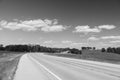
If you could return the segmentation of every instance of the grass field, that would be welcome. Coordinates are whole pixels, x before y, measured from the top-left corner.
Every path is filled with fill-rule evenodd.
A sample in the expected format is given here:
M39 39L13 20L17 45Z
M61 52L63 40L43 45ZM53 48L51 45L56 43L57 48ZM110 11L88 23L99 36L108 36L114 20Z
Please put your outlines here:
M18 54L14 52L0 52L0 80L13 80L13 77L15 73L17 66L18 63L20 58L22 55L23 54Z
M82 59L95 61L106 62L118 64L120 64L120 54L111 53L103 52L99 51L101 50L86 50L82 51L82 54L72 54L68 53L64 54L66 53L62 54L63 53L59 54L60 53L49 54L51 55L63 57L73 58L78 59Z

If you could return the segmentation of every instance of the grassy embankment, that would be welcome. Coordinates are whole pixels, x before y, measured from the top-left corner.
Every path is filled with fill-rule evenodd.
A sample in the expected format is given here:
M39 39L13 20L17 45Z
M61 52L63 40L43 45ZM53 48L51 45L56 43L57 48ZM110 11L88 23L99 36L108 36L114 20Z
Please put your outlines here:
M23 55L19 53L19 54L15 52L4 52L0 51L0 80L13 80L14 75L17 68L17 65L21 56Z
M76 54L64 53L60 53L62 54L58 53L50 54L51 55L63 57L73 58L78 59L90 60L94 61L107 62L111 63L120 64L120 54L112 53L102 52L99 50L84 50L83 49L82 54Z

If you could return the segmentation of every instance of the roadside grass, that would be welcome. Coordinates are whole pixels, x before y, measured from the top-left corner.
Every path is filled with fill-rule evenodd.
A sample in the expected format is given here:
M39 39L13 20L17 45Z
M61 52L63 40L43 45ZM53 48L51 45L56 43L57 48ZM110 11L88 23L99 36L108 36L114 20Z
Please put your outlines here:
M48 53L46 54L50 55L62 57L65 57L78 59L89 60L96 61L105 62L117 64L120 64L120 54L112 53L102 52L99 50L84 50L83 49L82 54L77 54L63 53L65 54L59 53L51 53L53 54Z
M90 60L99 61L106 62L115 63L116 65L116 63L119 64L120 64L120 54L113 53L103 52L99 51L101 50L86 50L81 52L83 53L81 56L81 58Z
M14 75L17 68L17 63L18 65L19 60L22 55L21 53L9 52L0 51L0 80L13 80Z

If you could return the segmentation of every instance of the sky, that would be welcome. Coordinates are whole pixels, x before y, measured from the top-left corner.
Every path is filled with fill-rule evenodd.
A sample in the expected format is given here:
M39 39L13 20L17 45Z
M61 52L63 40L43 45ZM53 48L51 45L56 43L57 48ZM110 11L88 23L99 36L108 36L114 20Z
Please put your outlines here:
M100 48L105 47L116 47L120 46L120 1L118 0L0 0L0 44L8 45L9 44L38 44L43 46L64 48L65 47L76 48L80 49L83 46L90 46Z

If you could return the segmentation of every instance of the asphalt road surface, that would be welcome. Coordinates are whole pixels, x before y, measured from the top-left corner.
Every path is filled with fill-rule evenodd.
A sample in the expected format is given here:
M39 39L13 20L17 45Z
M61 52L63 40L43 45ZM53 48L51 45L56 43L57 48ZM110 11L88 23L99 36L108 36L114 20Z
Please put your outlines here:
M120 65L115 64L105 63L93 61L89 61L85 60L75 59L60 57L53 56L47 55L45 55L41 53L29 53L31 54L26 54L22 56L18 65L18 68L15 75L14 80L120 80Z

